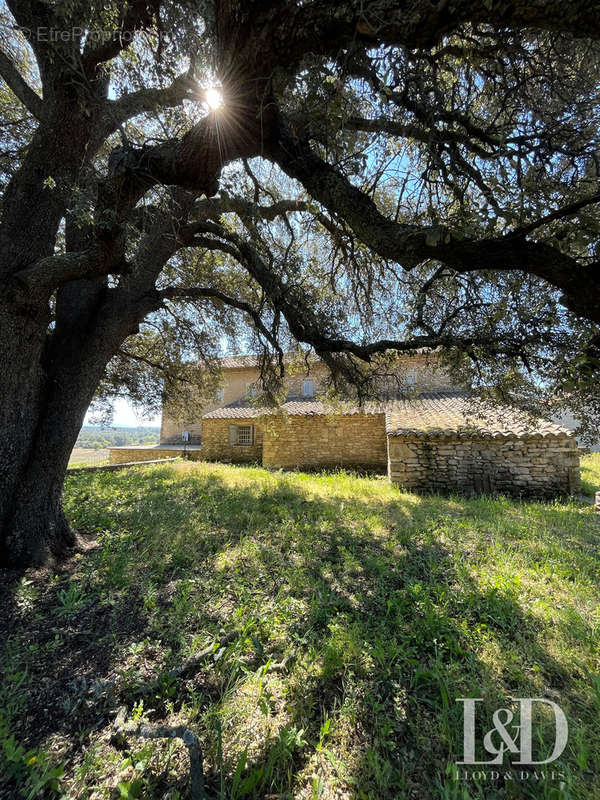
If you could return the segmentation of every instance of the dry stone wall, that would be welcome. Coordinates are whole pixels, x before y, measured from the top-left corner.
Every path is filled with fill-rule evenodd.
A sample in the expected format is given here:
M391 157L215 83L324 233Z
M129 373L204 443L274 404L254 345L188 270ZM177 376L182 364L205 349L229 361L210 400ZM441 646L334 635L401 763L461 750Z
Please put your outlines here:
M388 473L390 481L410 490L440 492L457 492L465 494L498 493L526 497L551 497L560 494L571 494L580 490L579 452L576 440L569 436L497 439L468 437L427 437L390 436L388 440Z

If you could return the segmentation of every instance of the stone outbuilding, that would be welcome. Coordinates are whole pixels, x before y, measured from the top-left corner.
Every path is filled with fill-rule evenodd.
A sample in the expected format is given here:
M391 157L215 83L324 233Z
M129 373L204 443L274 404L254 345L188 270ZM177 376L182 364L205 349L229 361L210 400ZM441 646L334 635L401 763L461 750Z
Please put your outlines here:
M349 468L388 474L390 482L418 492L501 493L517 496L550 497L579 491L579 448L574 434L559 424L526 415L514 408L480 403L470 394L467 387L455 386L437 351L422 351L400 356L388 376L390 385L381 387L388 397L405 397L383 404L368 403L361 407L348 401L332 402L326 399L331 377L324 363L304 352L285 355L286 374L284 385L287 401L277 410L260 405L262 392L260 359L254 354L221 358L222 381L213 396L205 398L188 418L175 418L168 405L164 405L159 447L111 449L111 463L182 455L187 458L238 463L258 463L270 468L297 469Z
M202 458L236 463L257 462L271 468L306 469L341 467L387 472L390 481L405 488L421 492L502 493L517 496L548 497L576 492L579 488L579 449L573 434L553 422L533 418L513 408L485 405L463 393L453 392L432 392L384 405L368 404L361 408L348 403L333 405L316 399L288 401L275 411L242 402L219 408L203 415Z
M203 456L208 460L239 462L257 461L267 467L290 469L308 469L346 467L385 472L387 465L387 451L385 425L385 409L376 405L368 405L360 409L355 404L343 403L334 406L315 399L288 401L275 411L257 407L236 405L217 409L203 416Z
M390 481L411 490L470 493L501 493L516 496L552 497L561 494L574 494L580 487L579 452L577 441L571 432L552 422L536 418L510 407L484 405L470 397L456 393L430 393L411 400L393 403L386 415L386 430L388 446L388 474Z

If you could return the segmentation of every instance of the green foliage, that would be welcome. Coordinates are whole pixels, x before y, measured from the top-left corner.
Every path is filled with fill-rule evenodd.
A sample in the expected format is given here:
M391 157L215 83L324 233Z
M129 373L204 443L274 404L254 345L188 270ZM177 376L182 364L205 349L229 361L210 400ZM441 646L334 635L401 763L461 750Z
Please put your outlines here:
M10 732L0 716L0 774L5 775L8 780L18 787L19 796L28 800L44 796L57 796L60 791L60 783L65 769L64 765L55 765L49 756L44 751L32 749L28 751Z
M121 427L103 427L92 425L84 425L81 430L75 446L81 448L96 450L121 446L158 444L159 439L159 428L142 426L133 428Z
M584 494L593 495L600 490L600 452L596 452L584 457L581 462L582 470L582 491Z
M70 583L66 589L59 590L58 595L59 604L51 611L59 617L70 617L76 615L88 601L82 588L74 583Z
M66 488L66 511L80 532L98 536L98 546L77 560L70 578L14 586L20 609L0 662L0 705L10 712L10 733L26 748L44 749L48 737L74 749L73 764L67 762L62 780L67 796L90 798L100 785L118 797L186 797L188 760L182 745L168 741L112 743L108 702L127 705L130 719L189 726L201 739L208 795L218 800L258 800L267 796L393 800L415 796L422 800L594 800L600 791L598 580L600 575L597 520L589 504L517 502L507 499L416 496L389 486L384 478L361 478L348 473L295 474L220 465L186 464L70 476ZM499 786L457 781L454 763L462 754L462 713L456 697L484 697L480 714L489 716L512 697L553 697L568 717L571 738L558 766L565 784L545 782ZM36 674L49 677L57 729L36 726ZM209 653L192 674L182 678L171 673L201 651ZM26 644L41 625L54 629L34 651ZM535 727L544 743L553 740L550 719ZM51 612L64 607L80 608L77 614ZM66 682L71 659L76 673ZM91 608L85 598L99 598Z

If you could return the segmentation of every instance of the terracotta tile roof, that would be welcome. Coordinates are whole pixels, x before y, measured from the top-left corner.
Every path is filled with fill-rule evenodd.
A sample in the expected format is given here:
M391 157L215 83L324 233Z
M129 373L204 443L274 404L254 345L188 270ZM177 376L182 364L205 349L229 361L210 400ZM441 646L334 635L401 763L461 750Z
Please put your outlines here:
M225 357L218 359L221 369L235 369L257 367L259 366L259 356L254 353L249 355L238 355ZM297 353L284 353L284 362L288 363L299 357ZM313 353L309 358L310 363L314 365L320 361Z
M216 409L204 415L202 419L251 419L281 411L292 416L322 416L326 415L385 414L386 433L391 436L414 435L426 437L453 435L494 437L498 438L572 436L571 431L550 421L531 417L516 408L508 406L492 406L460 392L425 392L416 397L384 404L367 402L362 408L355 404L348 402L337 404L327 403L316 399L310 400L291 398L278 409L268 408L241 402Z
M249 419L261 416L271 411L263 407L255 406L254 407L237 404L232 404L227 406L218 408L204 415L201 419Z
M337 404L325 403L319 400L306 400L293 398L287 401L278 408L272 408L240 402L216 409L204 415L202 419L219 419L254 418L279 412L287 413L292 416L352 415L361 413L368 414L385 414L385 407L380 404L372 403L365 404L362 408L352 403L341 403Z
M550 421L532 417L513 407L487 404L463 393L453 392L435 393L423 393L414 399L397 401L389 405L386 416L386 433L391 436L414 435L426 437L452 435L470 436L475 435L498 438L507 438L568 436L572 435L569 430Z
M366 403L362 408L355 404L349 402L333 403L328 403L317 400L290 400L282 405L282 410L287 413L293 416L334 415L353 415L362 413L368 415L381 414L385 414L385 406L377 403Z
M219 359L219 364L222 369L232 369L250 367L257 367L259 362L258 356L254 355L240 355L238 356L224 357Z

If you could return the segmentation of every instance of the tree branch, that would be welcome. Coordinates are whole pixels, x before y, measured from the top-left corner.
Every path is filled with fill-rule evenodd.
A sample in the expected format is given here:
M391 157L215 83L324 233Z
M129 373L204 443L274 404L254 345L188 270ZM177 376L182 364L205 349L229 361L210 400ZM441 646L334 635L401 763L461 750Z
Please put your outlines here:
M279 2L266 4L265 13L257 13L252 5L252 37L259 46L255 48L264 65L264 74L274 67L293 67L307 53L336 57L342 48L358 44L371 48L383 45L398 45L410 48L430 48L466 23L485 24L495 29L529 29L568 33L576 37L600 39L600 18L596 4L585 0L572 0L566 12L563 0L515 0L509 3L504 0L449 0L414 0L410 3L399 3L395 0L364 0L360 3L346 2L333 5L327 0L319 0L294 6L286 5L285 12L276 17L275 11L284 7L284 0ZM227 14L219 28L226 36L229 19ZM217 22L222 9L227 9L229 4L217 2ZM265 43L267 29L276 34ZM232 45L228 46L229 58L233 61Z
M409 138L429 145L433 141L462 144L471 152L483 159L493 159L497 154L488 151L474 142L472 138L463 132L450 130L428 129L412 123L404 123L396 120L380 117L371 119L355 116L345 118L340 115L337 119L341 129L345 129L378 134L382 133L400 138ZM318 138L318 133L314 129L314 117L305 122L300 119L300 124L305 130L309 138Z
M121 5L121 18L117 28L110 32L106 40L98 42L94 36L90 36L82 55L82 62L87 75L94 72L97 66L114 58L130 43L130 38L135 32L149 27L158 13L161 5L161 0L128 0L130 1Z
M87 250L55 255L42 259L31 266L12 275L8 284L8 291L15 291L27 302L32 302L50 295L54 289L65 283L75 279L95 277L104 273L105 265L104 254L100 247L94 246Z
M117 733L124 735L132 735L148 739L173 738L181 739L188 750L190 763L189 784L189 795L192 800L207 800L204 784L203 757L199 739L195 733L183 725L172 726L160 725L149 725L145 723L132 721L128 723L125 722L126 714L126 707L121 707L113 724Z
M417 336L409 340L382 339L368 344L361 344L345 338L338 337L327 331L326 326L318 317L312 305L306 299L298 288L284 284L280 277L266 264L254 247L238 234L216 224L210 224L211 231L226 241L208 240L213 248L226 252L236 258L263 290L274 308L283 314L293 335L297 340L311 345L320 355L340 353L349 353L365 361L370 361L374 355L391 350L402 352L413 352L420 348L454 347L465 348L484 343L490 346L503 344L503 340L495 338L484 339L474 336L461 337L436 335ZM173 296L183 295L205 297L215 293L210 289L180 289L173 287L164 291ZM223 302L229 301L223 297Z
M525 236L542 226L556 220L563 219L576 213L586 207L600 202L600 193L596 193L587 197L554 210L534 221L518 228L507 236L515 236L520 237Z
M0 75L10 89L13 93L36 119L40 120L43 113L43 100L29 85L22 76L11 59L4 51L0 50Z
M103 125L103 129L115 130L126 121L140 114L162 108L176 107L185 99L199 99L198 95L194 96L193 91L199 92L199 86L186 72L176 77L169 86L162 88L148 88L125 94L116 100L106 102L106 115ZM107 135L103 130L102 136Z
M159 291L158 295L162 300L171 299L211 299L242 311L251 318L255 327L267 340L280 355L283 353L275 336L264 324L258 311L246 301L236 299L218 290L206 287L169 287ZM217 249L224 249L220 245Z
M429 227L396 223L383 216L369 197L349 182L345 176L318 156L307 143L298 139L281 124L278 137L270 140L266 154L290 176L300 181L314 199L323 204L330 213L345 220L359 239L385 259L393 260L408 270L427 260L438 260L458 272L521 270L536 275L564 292L563 302L576 313L595 322L600 322L600 268L586 267L584 280L581 266L572 258L546 243L529 241L520 233L492 239L466 239L462 234L440 226Z

